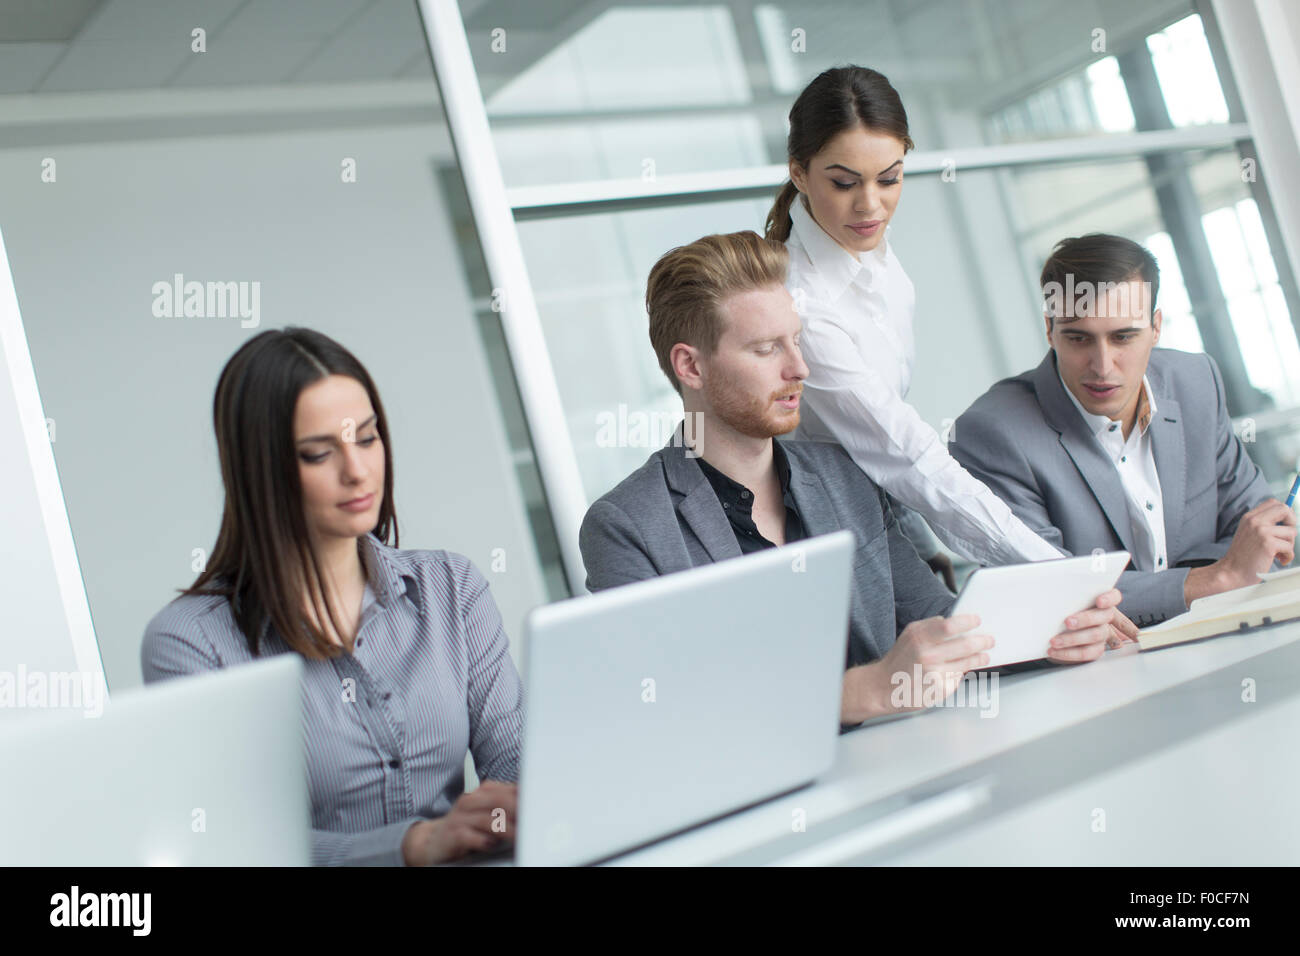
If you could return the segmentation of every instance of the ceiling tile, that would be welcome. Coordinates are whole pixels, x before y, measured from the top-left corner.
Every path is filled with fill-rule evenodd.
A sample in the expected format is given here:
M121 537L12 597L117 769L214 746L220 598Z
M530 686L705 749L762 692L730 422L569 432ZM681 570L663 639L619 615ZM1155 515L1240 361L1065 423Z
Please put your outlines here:
M0 44L12 42L63 41L73 38L100 4L100 0L5 0L0 6Z
M0 43L0 95L32 92L38 82L56 61L66 45L59 42L16 42L12 43Z
M342 32L335 35L301 71L295 79L305 82L342 82L361 79L395 78L415 55L427 46L414 0L376 0L361 15L352 20Z

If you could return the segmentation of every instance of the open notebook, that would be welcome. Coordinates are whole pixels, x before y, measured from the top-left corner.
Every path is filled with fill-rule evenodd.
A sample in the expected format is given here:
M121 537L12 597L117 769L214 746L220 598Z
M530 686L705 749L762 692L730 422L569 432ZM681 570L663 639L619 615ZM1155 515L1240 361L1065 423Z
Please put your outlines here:
M1144 650L1219 635L1300 618L1300 567L1260 575L1260 583L1194 600L1186 612L1157 625L1139 631L1139 645Z

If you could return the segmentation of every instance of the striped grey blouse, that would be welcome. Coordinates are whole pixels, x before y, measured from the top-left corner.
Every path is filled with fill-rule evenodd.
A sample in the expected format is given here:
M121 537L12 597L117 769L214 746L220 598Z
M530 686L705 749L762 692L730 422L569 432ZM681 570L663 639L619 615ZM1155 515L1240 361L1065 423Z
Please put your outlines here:
M517 781L523 713L522 691L499 613L483 576L465 556L450 552L393 549L370 534L361 539L368 584L353 653L322 661L304 660L304 724L312 808L313 862L317 865L352 864L402 865L401 841L413 822L446 814L464 790L464 757L470 749L480 779ZM248 662L254 660L224 596L182 596L176 599L149 621L140 656L146 683ZM269 624L260 645L263 655L292 652Z

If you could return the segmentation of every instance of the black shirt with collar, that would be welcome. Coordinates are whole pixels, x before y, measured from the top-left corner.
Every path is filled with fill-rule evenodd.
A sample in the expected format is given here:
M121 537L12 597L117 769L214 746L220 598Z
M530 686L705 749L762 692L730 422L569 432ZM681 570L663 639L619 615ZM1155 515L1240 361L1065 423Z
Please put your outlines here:
M752 513L754 497L752 492L742 484L735 481L705 461L703 457L697 457L696 461L711 485L729 520L742 553L748 554L777 546L762 535L754 522ZM773 459L776 466L786 510L785 533L786 543L804 539L807 535L790 489L790 466L785 452L778 441L773 440Z

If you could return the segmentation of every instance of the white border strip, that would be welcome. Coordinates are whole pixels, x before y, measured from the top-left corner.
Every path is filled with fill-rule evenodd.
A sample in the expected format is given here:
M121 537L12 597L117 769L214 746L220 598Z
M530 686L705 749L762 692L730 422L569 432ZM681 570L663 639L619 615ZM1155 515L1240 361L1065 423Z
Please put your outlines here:
M0 346L10 377L51 555L78 672L92 675L97 682L98 701L108 699L103 667L48 431L3 238L0 232Z
M503 290L506 306L500 315L548 505L555 527L570 589L576 596L584 593L585 572L578 544L578 531L588 505L547 346L495 148L457 0L418 0L452 141L493 287Z

